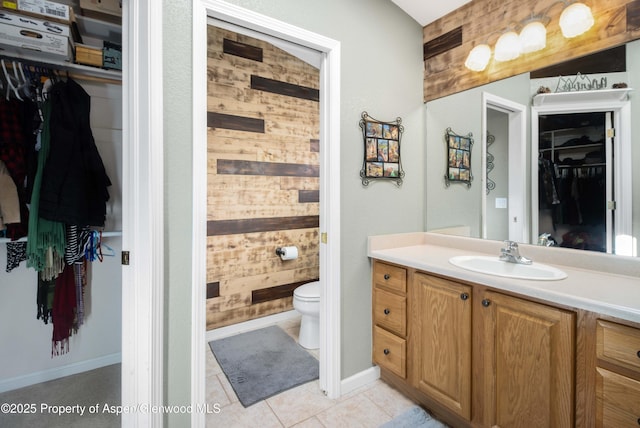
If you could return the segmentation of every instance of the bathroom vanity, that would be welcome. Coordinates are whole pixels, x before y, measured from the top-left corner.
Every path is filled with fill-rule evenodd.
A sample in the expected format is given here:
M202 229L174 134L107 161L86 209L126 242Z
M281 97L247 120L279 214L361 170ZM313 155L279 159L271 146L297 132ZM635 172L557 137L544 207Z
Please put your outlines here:
M492 427L625 427L640 426L640 259L591 254L572 250L521 246L521 253L537 263L546 263L566 273L566 279L544 281L489 275L463 269L450 263L450 258L468 255L498 257L502 242L426 233L369 237L368 255L372 260L373 360L380 368L382 378L422 404L451 426Z

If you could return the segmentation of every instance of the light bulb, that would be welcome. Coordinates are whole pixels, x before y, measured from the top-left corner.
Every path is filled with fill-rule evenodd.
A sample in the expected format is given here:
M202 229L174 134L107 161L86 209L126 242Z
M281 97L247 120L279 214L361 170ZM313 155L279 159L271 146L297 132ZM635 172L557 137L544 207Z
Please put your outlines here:
M531 53L542 49L546 47L546 27L539 21L534 21L527 24L520 33L519 38L520 40L522 53Z
M513 31L508 31L500 36L496 43L494 57L496 61L507 61L512 60L516 58L520 55L521 51L520 40L517 34Z
M465 62L465 66L469 69L473 71L483 71L487 66L491 56L491 51L490 47L486 44L481 44L476 46L470 51L468 56Z
M559 23L562 33L565 38L571 38L582 34L591 28L595 22L590 8L582 3L573 3L564 9L560 17Z

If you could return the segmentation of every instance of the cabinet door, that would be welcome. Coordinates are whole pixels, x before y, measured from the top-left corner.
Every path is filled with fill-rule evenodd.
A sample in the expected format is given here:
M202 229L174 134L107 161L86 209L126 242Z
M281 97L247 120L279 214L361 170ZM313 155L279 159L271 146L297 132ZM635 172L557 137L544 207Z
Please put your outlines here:
M596 428L627 428L638 427L640 423L640 382L634 379L628 378L598 367L597 371L596 394L597 400L596 423Z
M471 287L439 278L417 273L414 278L414 284L416 303L414 307L414 321L417 326L416 331L413 363L415 364L414 377L414 386L465 418L470 420L471 386Z
M493 292L487 291L480 302L479 310L486 311L482 318L484 322L484 386L485 426L498 426L502 428L539 427L571 427L574 423L574 357L575 315L570 312Z

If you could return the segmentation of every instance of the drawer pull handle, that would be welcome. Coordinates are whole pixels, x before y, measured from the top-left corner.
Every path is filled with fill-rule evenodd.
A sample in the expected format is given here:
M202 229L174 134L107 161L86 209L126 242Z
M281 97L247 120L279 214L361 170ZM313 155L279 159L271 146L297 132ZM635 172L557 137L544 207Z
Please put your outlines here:
M383 351L383 352L385 355L389 355L390 351L389 349L385 348Z
M385 308L383 312L384 312L385 315L389 315L390 314L390 310L387 308Z
M384 277L385 280L389 280L390 279L390 275L389 274L385 274Z
M490 306L491 302L489 299L483 299L482 302L482 306L486 307Z
M640 358L640 350L636 352L638 353L637 354L638 358ZM639 426L640 424L640 418L639 420Z
M467 293L462 293L460 296L461 300L465 301L468 300L469 296L469 294Z

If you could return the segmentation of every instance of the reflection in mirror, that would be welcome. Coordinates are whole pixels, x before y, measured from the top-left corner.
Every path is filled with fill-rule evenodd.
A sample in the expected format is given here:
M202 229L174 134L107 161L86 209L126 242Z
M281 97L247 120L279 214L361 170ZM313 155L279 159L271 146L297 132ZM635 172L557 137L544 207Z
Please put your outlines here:
M482 93L486 92L526 106L532 106L532 98L540 86L545 85L555 92L559 77L549 79L530 79L529 72L513 77L431 101L426 103L426 201L426 230L440 230L457 233L461 230L468 236L491 239L502 239L504 232L500 235L491 229L495 214L490 212L490 207L496 207L495 199L485 201L487 214L483 218L483 193L486 198L486 182L478 180L468 189L460 187L446 188L443 179L442 160L444 156L441 140L442 131L448 127L486 137L482 124L482 116L487 113L482 105ZM637 190L640 186L640 132L640 121L635 120L630 123L628 149L621 157L629 161L631 172L624 183L619 170L612 170L613 180L625 187L616 194L616 206L625 205L629 208L629 216L612 220L617 229L611 236L612 253L637 256L637 240L640 235L640 197ZM527 123L526 140L527 167L520 171L525 180L525 213L529 216L528 239L517 239L521 242L537 243L539 234L550 228L540 226L538 219L537 193L538 189L537 165L538 153L538 136L536 131L532 140L532 128L538 127L537 118ZM637 91L640 87L640 39L626 44L626 72L606 75L609 88L614 83L625 81L630 88L637 87L630 98L630 110L632 119L640 112L640 103ZM486 154L477 153L472 159L472 167L480 177L486 178ZM492 190L489 196L505 197ZM491 177L497 177L495 168L491 173ZM504 201L498 200L498 206L504 206ZM562 235L554 237L561 243ZM501 162L493 161L497 169ZM509 206L511 196L507 196L507 206ZM576 68L573 74L584 71ZM554 114L565 113L557 110ZM536 198L531 195L535 190ZM569 73L565 68L564 75Z
M635 254L635 249L615 237L631 235L631 196L632 166L631 161L630 102L627 98L626 90L602 90L561 94L541 100L536 96L532 110L532 153L538 156L533 160L538 166L534 184L532 205L537 211L533 216L539 220L533 224L534 233L551 243L555 242L562 247L627 255Z
M525 208L527 199L526 175L522 172L527 170L527 122L528 110L526 105L522 104L484 92L482 98L483 124L483 151L485 155L483 170L487 171L486 159L487 147L487 135L492 134L496 138L493 146L495 187L492 195L486 192L482 194L482 237L487 239L508 240L519 242L528 242L528 216ZM487 179L486 172L482 178Z

